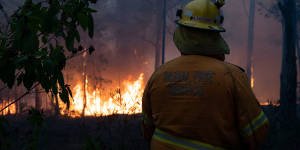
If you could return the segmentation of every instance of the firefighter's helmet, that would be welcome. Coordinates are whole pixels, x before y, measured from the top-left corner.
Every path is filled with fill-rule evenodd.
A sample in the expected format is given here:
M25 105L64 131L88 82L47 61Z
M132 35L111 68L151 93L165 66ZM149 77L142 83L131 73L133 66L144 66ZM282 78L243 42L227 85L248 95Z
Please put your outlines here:
M220 32L225 32L225 30L222 26L222 25L224 18L220 9L224 4L224 0L193 0L185 6L182 10L178 10L177 12L177 16L181 18L180 19L176 21L176 23L183 26L202 29L215 31Z

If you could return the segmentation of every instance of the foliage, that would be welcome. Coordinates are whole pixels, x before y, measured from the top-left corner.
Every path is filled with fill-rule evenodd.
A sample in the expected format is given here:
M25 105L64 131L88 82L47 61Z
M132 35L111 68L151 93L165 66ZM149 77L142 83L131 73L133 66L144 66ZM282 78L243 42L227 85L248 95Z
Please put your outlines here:
M263 106L264 111L266 114L269 120L270 126L269 132L269 136L261 150L269 150L294 149L295 146L299 145L300 139L300 131L299 127L300 123L300 120L290 120L283 116L280 112L279 106L273 105Z
M30 135L28 135L28 140L25 146L25 149L28 150L37 150L39 149L41 144L39 144L43 138L40 138L45 134L41 132L45 129L44 120L43 111L39 111L34 109L35 108L31 108L29 111L29 115L27 119L28 120L30 125L32 129L32 131Z
M14 85L16 80L18 85L23 84L26 89L31 90L35 84L41 84L47 93L50 92L55 95L59 94L61 100L69 106L69 97L71 93L69 86L65 84L64 78L62 72L66 64L66 50L74 54L78 52L78 49L74 48L76 41L80 44L80 36L78 27L81 27L84 31L88 31L89 37L93 38L94 32L94 23L92 13L97 12L90 8L90 3L95 3L95 0L49 0L36 3L32 2L32 0L26 0L23 6L16 10L11 17L9 24L9 29L8 34L1 30L0 41L0 78L10 89Z
M264 15L267 18L273 18L279 21L282 19L280 10L278 6L280 0L259 0L257 3L259 7L258 10L258 11L260 15ZM298 22L300 22L300 0L296 0L296 13Z
M95 140L90 137L86 137L85 143L83 149L84 150L102 150L102 148L100 147L102 147L100 143L95 141Z
M5 118L1 117L0 118L0 150L2 150L6 149L6 150L10 149L11 145L11 142L9 137L8 126L9 126L8 122Z

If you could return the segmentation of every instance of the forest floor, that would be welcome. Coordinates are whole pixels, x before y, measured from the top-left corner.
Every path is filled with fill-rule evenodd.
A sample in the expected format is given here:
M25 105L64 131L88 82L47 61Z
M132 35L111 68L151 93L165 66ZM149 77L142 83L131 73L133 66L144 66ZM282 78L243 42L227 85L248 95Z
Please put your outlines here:
M112 115L114 116L100 117L71 118L62 116L58 117L46 117L44 121L44 125L38 144L38 150L94 150L93 145L99 145L101 149L110 150L148 150L149 145L144 141L141 130L141 126L140 115ZM14 150L23 150L25 147L29 147L32 142L30 138L34 132L26 117L22 116L17 117L13 116L8 116L9 124L9 129L11 140L13 141L12 148Z
M149 150L149 144L145 142L142 136L141 129L140 114L137 115L116 115L104 117L71 118L63 116L56 117L50 116L45 118L45 119L37 141L34 137L34 129L25 116L6 116L9 122L9 134L8 136L11 142L11 150L26 150L36 142L37 150L97 150L93 147L101 147L101 149L110 150ZM278 107L272 106L266 106L264 109L270 121L271 126L269 138L264 146L263 150L268 150L293 149L286 146L297 148L297 145L300 149L300 132L298 124L282 131L280 128L281 123L276 115L278 111Z

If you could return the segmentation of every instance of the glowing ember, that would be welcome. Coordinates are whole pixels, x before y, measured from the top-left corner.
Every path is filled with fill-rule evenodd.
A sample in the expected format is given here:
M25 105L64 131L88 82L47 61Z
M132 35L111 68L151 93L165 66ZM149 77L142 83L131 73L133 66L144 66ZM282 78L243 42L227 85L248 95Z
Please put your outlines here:
M73 90L74 95L73 96L73 100L70 101L70 107L67 111L66 105L61 102L59 103L61 114L66 115L73 117L79 117L83 115L83 109L84 111L84 116L104 116L114 114L130 114L141 113L142 109L141 103L144 85L143 86L144 79L144 75L142 72L139 77L136 81L131 82L131 81L123 81L124 89L118 88L117 92L107 99L101 99L100 91L97 89L91 92L87 90L88 89L88 80L86 80L85 85L85 92L82 82L76 85ZM84 110L84 91L86 95L86 106Z
M268 102L260 102L261 107L262 106L266 106L271 104Z
M16 112L16 106L17 105L13 104L11 105L7 108L2 111L0 115L2 115L15 114ZM1 100L0 107L1 110L6 106L12 102L8 100L9 101L5 100Z

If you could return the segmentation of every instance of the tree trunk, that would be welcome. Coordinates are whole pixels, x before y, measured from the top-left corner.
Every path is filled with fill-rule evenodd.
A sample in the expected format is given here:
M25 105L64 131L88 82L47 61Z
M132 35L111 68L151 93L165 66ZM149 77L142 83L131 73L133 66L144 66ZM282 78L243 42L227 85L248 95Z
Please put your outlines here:
M255 11L255 4L256 4L255 0L251 0L250 2L249 17L248 34L248 38L247 55L247 73L252 89L254 86L253 69L253 51L254 33Z
M161 42L162 36L161 38L162 28L162 20L161 18L162 14L161 9L162 11L161 7L162 9L161 5L161 1L160 0L156 0L156 5L155 9L156 15L156 32L155 49L155 66L154 66L156 70L160 65L160 60L161 52L160 54L161 46Z
M60 110L59 106L58 97L57 95L54 95L55 103L55 116L58 116L60 114Z
M19 101L15 103L16 109L16 114L20 113L20 101ZM14 94L14 99L17 99L18 97L18 90L17 85L15 85Z
M55 95L51 93L50 98L50 100L52 108L54 108L54 112L55 116L58 116L60 113L58 101L58 99L57 95Z
M86 65L86 55L87 55L85 51L83 54L83 95L84 93L83 98L83 107L81 116L84 117L85 113L86 106L87 100L87 94L86 96L87 88L87 82L86 84L87 80Z
M166 63L165 62L165 48L166 32L166 18L167 12L166 7L167 3L166 5L166 0L162 0L162 6L163 4L162 11L162 64Z
M283 117L284 118L290 121L294 121L296 118L296 95L297 79L296 56L296 4L295 0L285 0L283 4L279 5L282 14L283 42L283 48L282 69L280 81L281 85L280 90L280 111Z
M35 89L35 109L37 110L41 110L42 104L42 100L40 94L40 89L38 85Z

